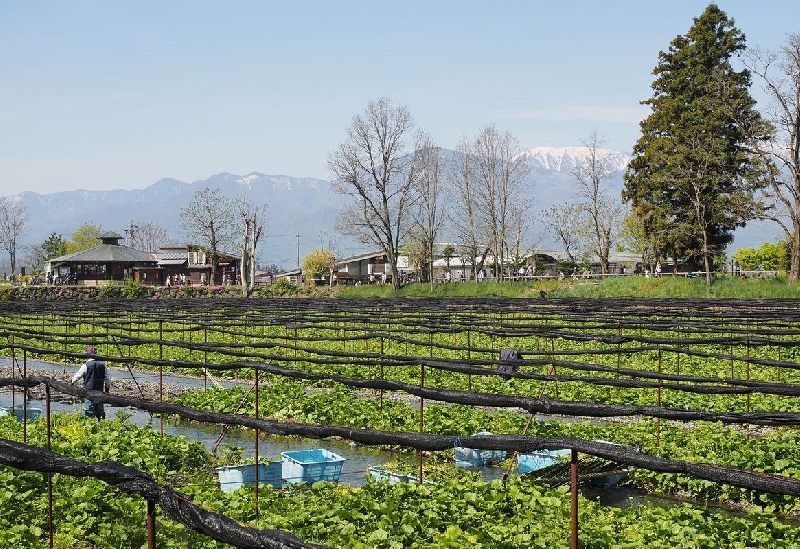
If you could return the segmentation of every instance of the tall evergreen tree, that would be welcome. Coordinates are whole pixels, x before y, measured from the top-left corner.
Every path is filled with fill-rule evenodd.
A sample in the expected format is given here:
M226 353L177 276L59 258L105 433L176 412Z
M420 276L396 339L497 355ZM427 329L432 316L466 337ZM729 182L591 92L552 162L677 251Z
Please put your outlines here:
M61 235L53 231L48 238L40 245L45 254L44 260L47 260L67 254L68 247L66 242Z
M756 192L766 184L765 168L750 146L753 141L765 138L771 129L755 109L755 101L749 93L750 73L746 70L735 71L730 60L745 50L745 36L716 4L710 4L685 35L677 36L671 43L668 52L659 52L659 62L654 71L653 96L645 102L653 111L640 125L642 134L634 147L632 160L625 175L624 199L631 202L635 212L645 224L645 231L657 233L666 250L677 254L691 264L702 265L710 285L714 259L733 240L733 231L758 215L763 205L756 197Z

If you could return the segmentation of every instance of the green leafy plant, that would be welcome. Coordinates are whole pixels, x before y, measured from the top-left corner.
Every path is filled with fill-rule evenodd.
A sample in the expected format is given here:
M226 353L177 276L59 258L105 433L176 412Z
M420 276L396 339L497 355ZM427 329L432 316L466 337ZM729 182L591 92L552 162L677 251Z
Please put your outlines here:
M122 297L129 299L133 299L142 296L143 292L143 288L141 282L131 277L125 280L125 283L121 290Z

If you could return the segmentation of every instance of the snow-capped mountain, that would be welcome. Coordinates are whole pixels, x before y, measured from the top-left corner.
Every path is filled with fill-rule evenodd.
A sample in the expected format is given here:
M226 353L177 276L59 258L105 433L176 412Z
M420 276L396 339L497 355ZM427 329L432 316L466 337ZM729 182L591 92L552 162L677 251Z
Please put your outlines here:
M123 236L130 225L145 222L156 223L163 227L177 243L186 243L186 235L180 225L180 211L192 198L194 193L206 187L219 188L230 199L245 191L254 204L267 204L266 236L261 245L263 252L262 261L266 264L276 263L291 268L296 266L298 251L298 234L301 235L300 256L320 246L321 235L331 232L335 222L336 213L342 202L342 197L334 193L328 181L309 178L299 178L253 172L244 176L227 173L216 174L206 179L188 183L173 179L162 179L142 189L105 191L76 190L43 195L33 192L24 192L19 195L30 216L24 244L42 243L53 231L67 239L84 223L92 222L107 231L114 231Z
M179 223L180 211L191 200L194 193L206 187L218 187L231 198L246 190L253 203L268 205L266 235L261 245L260 261L264 264L275 263L292 269L309 252L332 244L337 247L336 253L343 257L364 252L369 245L343 240L334 230L337 214L348 198L333 191L331 181L252 172L244 176L227 173L216 174L206 179L188 183L173 179L162 179L142 189L99 191L74 190L42 195L34 192L24 192L18 195L30 216L22 245L27 246L41 243L53 232L69 239L75 230L84 223L91 222L123 236L130 225L142 222L159 223L176 242L185 242L186 236ZM573 200L576 192L575 178L571 171L578 163L587 161L589 149L585 147L552 148L539 147L522 152L531 168L527 181L526 191L535 202L534 217L541 215L552 205ZM614 175L608 180L609 190L622 191L622 174L631 156L617 151L601 150ZM770 227L750 228L750 223L747 228L738 231L735 246L758 246L762 242L775 240ZM458 153L448 150L445 158L454 161Z
M587 147L565 147L561 148L543 147L537 147L522 152L520 155L526 158L532 167L562 172L568 172L578 165L588 162L591 150ZM631 158L628 154L619 151L597 148L598 157L607 163L609 169L614 172L621 171L626 168Z

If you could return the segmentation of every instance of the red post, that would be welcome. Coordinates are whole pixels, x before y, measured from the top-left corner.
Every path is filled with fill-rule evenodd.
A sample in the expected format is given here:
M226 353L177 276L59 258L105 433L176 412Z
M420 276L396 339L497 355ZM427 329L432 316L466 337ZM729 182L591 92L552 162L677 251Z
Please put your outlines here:
M260 481L259 474L259 429L256 428L254 432L255 436L254 443L254 460L255 466L254 475L255 481L254 504L256 516L259 516L259 485ZM255 418L259 418L259 372L258 368L254 368L255 398Z
M420 433L424 433L424 401L423 397L419 397L419 429ZM418 450L418 481L421 485L423 481L423 457L422 450ZM424 387L425 381L425 367L421 363L420 368L420 388Z
M155 520L155 503L151 500L147 500L147 545L148 549L155 549L156 545L155 529L156 525Z
M159 403L163 402L163 320L159 320ZM160 413L160 433L163 437L164 431L164 414Z
M50 549L53 548L54 540L53 507L52 473L48 472L47 475L48 512L48 531L49 545ZM50 386L45 384L45 411L46 417L47 445L47 451L51 450L51 411Z
M578 451L572 448L571 455L571 549L578 549Z

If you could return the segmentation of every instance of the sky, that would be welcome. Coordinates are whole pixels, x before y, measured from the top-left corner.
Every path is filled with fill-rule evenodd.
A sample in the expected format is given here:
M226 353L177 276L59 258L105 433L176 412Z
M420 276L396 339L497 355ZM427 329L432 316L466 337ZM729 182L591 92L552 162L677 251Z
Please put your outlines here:
M362 113L370 101L385 97L408 108L418 128L428 132L442 147L453 148L463 136L473 136L490 123L514 135L522 148L579 146L595 130L611 149L630 152L639 135L639 122L649 111L639 103L652 95L652 71L674 37L685 34L709 2L692 0L509 0L299 1L244 0L216 1L190 0L114 2L99 0L1 1L0 7L0 196L32 191L43 194L75 190L141 189L165 177L192 183L223 171L243 176L251 172L328 179L327 157L344 139L353 116ZM720 0L716 2L746 35L748 46L774 50L800 29L795 0Z

